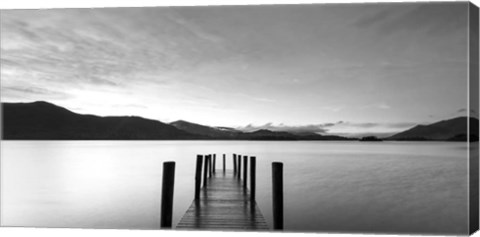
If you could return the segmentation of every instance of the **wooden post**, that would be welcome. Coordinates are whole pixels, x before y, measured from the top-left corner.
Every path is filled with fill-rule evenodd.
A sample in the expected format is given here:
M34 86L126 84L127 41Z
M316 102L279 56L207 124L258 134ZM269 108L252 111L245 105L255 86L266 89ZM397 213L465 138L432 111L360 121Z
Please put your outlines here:
M250 182L250 193L251 201L253 201L255 200L256 182L256 157L252 156L253 157L250 157L251 162L250 163L250 177L251 175Z
M212 156L208 155L207 154L208 166L207 173L209 178L212 177Z
M203 160L203 156L201 155L197 155L196 163L195 176L195 195L194 199L197 200L199 200L200 195L201 181L201 173Z
M237 170L237 159L236 154L233 154L233 164L234 176L236 174Z
M163 165L162 191L161 209L161 213L160 228L172 228L173 199L174 190L175 168L175 162L164 162Z
M237 178L240 179L241 177L241 163L242 157L243 156L239 155L236 157L238 158L237 165Z
M203 176L203 186L206 187L207 187L207 182L208 166L208 155L205 155L204 169Z
M244 156L243 159L243 168L244 166L243 175L243 185L245 189L243 190L246 190L247 186L247 180L248 168L247 170L248 164L248 156Z
M216 167L216 154L213 154L213 169L212 167L213 173L215 173Z
M211 179L212 175L212 155L208 155L209 159L209 176Z
M283 163L279 162L272 162L272 189L273 203L272 201L273 207L273 230L283 230L283 221L284 217L283 212Z
M225 173L226 169L226 154L223 154L223 173Z

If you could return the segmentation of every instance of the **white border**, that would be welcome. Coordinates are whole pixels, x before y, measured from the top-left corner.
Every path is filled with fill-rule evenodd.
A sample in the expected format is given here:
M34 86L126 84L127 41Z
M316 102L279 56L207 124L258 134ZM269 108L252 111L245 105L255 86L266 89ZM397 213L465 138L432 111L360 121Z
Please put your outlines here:
M159 6L180 6L203 5L234 5L257 4L289 4L312 3L353 3L376 2L387 2L382 0L334 0L321 1L315 0L308 1L302 0L227 0L220 1L210 0L164 0L160 1L156 0L72 0L68 1L62 0L2 0L0 3L0 9L25 9L48 8L82 8L105 7L136 7ZM137 230L114 230L72 229L50 228L16 228L0 227L0 236L26 236L49 237L65 237L63 236L80 237L88 236L90 237L103 236L128 237L132 236L147 237L193 237L225 237L226 234L230 237L242 237L248 234L251 237L306 237L310 236L321 237L333 237L376 236L380 237L385 236L396 236L394 235L349 234L322 234L300 233L280 233L282 234L270 233L234 232L215 232L195 231L191 232L179 231ZM389 2L419 2L414 0L393 0ZM471 0L475 5L480 6L480 0ZM479 232L472 236L480 237ZM419 235L399 235L402 236L421 236ZM444 2L449 0L434 0L437 2L442 1Z

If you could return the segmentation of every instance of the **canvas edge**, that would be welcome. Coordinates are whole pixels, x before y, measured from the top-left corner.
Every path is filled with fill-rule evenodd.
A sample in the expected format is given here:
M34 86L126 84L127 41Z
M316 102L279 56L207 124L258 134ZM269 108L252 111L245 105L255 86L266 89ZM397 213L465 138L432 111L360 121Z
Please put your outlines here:
M468 91L469 117L479 117L479 38L479 10L477 6L470 2L468 9L468 83L469 87ZM469 221L468 226L470 235L478 231L479 225L479 151L478 142L470 141L470 135L468 144L469 158L468 164L469 168L469 193L468 197L469 199L468 203ZM475 133L474 128L478 129L478 119L475 127L472 123L471 125L472 120L468 119L469 133L474 134Z

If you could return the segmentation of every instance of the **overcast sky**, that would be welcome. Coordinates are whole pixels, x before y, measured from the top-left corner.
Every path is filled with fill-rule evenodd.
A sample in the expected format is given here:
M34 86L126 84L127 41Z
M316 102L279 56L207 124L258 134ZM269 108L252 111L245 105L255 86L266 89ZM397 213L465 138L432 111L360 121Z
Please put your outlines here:
M422 3L266 6L89 9L27 10L5 10L1 12L1 101L6 102L27 102L45 100L65 107L75 112L102 115L136 115L168 122L180 119L208 125L237 127L251 125L250 127L293 127L304 126L320 132L338 133L387 132L399 131L420 123L432 122L467 114L467 3Z

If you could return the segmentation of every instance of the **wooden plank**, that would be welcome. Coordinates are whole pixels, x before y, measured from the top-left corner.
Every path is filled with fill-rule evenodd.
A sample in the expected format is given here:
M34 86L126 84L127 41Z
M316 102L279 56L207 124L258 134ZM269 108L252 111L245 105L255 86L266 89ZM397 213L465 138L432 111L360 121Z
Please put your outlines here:
M178 229L206 229L239 230L268 230L269 228L255 201L250 198L250 193L248 189L242 185L242 181L235 177L235 173L231 171L227 171L224 173L216 173L208 180L208 184L203 187L200 191L200 199L193 202L176 227Z

